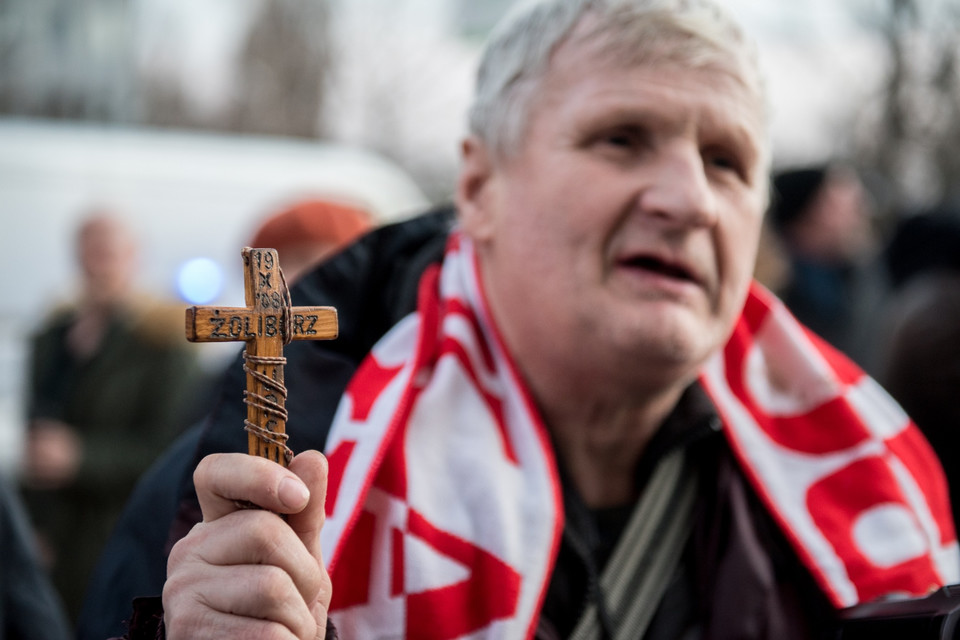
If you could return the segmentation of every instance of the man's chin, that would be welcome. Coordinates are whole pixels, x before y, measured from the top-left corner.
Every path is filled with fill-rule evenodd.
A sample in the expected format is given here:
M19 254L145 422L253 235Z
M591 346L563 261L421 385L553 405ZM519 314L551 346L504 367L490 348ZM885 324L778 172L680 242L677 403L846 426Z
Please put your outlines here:
M702 316L685 306L673 304L649 305L645 313L637 313L629 329L631 334L625 341L634 344L634 352L646 354L645 359L653 357L662 361L664 365L672 365L681 367L698 366L720 345L716 337L716 328L705 322Z

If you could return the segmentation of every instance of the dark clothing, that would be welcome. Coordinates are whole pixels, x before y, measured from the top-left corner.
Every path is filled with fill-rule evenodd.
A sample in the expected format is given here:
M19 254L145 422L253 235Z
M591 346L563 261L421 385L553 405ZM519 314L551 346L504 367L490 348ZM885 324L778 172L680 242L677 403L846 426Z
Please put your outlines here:
M960 451L960 405L955 398L960 385L960 213L950 209L936 209L908 216L901 220L884 253L884 258L894 289L886 302L881 316L886 323L880 351L883 355L878 379L913 419L941 459L948 481L953 512L960 529L960 467L957 456Z
M696 508L697 515L691 539L646 638L768 639L820 637L805 625L830 625L833 611L741 476L723 437L718 433L716 413L703 392L695 385L651 443L637 470L637 487L641 490L658 459L674 447L685 447L704 470ZM376 231L302 279L292 292L294 305L332 305L339 309L341 336L333 342L294 342L286 349L290 444L296 452L309 448L322 449L341 394L363 358L382 335L415 307L418 278L427 265L441 260L452 212L444 211ZM596 580L634 506L599 513L591 513L564 481L565 529L538 632L538 638L566 637L588 600L602 603ZM230 369L221 399L202 436L197 458L216 451L245 451L246 445L240 397L244 381L239 363ZM188 474L184 473L181 505L172 538L184 535L200 513Z
M680 404L649 444L638 465L635 483L641 492L655 464L673 448L685 448L700 471L696 514L691 538L646 634L640 637L650 640L746 639L795 640L835 637L835 611L804 568L741 474L720 431L719 417L702 389L697 384L689 389ZM600 574L631 513L631 507L589 511L569 483L564 483L565 529L537 635L544 640L569 637L588 601L594 602L601 611L605 609L604 595L598 587ZM611 639L618 628L607 616L600 615L601 627Z
M29 420L50 419L70 425L82 443L82 459L76 476L70 484L60 489L24 488L24 497L34 523L55 554L52 576L72 619L76 620L91 570L138 477L185 426L186 415L194 400L200 372L193 347L182 338L182 308L147 303L143 307L119 309L110 322L95 353L81 360L67 346L67 337L76 315L72 308L56 314L33 339L27 412Z
M888 306L891 328L880 380L884 386L914 420L942 461L948 482L952 507L955 519L960 518L960 467L957 463L957 456L960 451L960 405L956 398L960 383L960 271L932 271L912 278L892 297Z
M878 342L881 330L879 313L889 288L888 278L875 259L857 263L827 264L795 256L790 263L791 274L788 282L776 292L791 312L802 324L852 359L868 373L875 376L878 366Z
M77 624L77 640L99 640L124 634L131 615L130 602L133 597L147 596L159 593L166 577L166 556L164 552L168 536L168 523L172 522L177 509L176 479L189 470L201 432L199 423L181 435L160 459L155 462L137 484L101 555L91 578Z
M59 597L55 592L47 576L40 567L38 558L33 545L33 537L27 515L18 496L6 482L0 482L0 547L3 551L0 575L0 640L64 640L69 637L69 626Z
M848 264L833 265L797 258L791 263L792 273L791 280L781 293L781 298L794 315L806 326L835 346L842 348L847 344L849 329L853 320L855 299L851 294L857 274L853 266Z

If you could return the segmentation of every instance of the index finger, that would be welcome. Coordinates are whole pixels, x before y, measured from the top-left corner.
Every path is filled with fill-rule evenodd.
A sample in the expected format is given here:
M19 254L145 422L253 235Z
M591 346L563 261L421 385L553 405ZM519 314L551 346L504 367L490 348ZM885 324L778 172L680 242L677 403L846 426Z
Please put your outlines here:
M296 513L306 506L310 497L310 491L301 479L294 473L267 459L240 453L220 453L207 456L201 460L194 472L194 483L205 523L215 520L244 507L238 506L238 502L248 502L270 511L289 514Z

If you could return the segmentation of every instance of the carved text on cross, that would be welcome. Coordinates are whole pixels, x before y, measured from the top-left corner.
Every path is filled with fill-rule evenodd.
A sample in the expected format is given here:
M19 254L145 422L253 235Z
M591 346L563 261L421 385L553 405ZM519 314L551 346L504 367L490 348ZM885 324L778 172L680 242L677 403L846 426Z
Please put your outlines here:
M247 307L191 307L186 310L186 336L192 342L246 341L245 368L247 372L247 389L246 393L249 452L285 464L286 417L282 351L284 343L294 340L334 339L338 335L337 311L331 307L291 307L275 250L244 248L242 252L245 270L245 294Z

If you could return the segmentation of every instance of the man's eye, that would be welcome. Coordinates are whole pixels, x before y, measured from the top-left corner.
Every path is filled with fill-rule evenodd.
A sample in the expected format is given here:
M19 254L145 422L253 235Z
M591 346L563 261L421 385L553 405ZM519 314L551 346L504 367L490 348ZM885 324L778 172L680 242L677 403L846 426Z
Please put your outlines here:
M735 174L738 178L746 180L746 176L743 164L735 154L717 150L706 150L703 154L705 165L714 169Z
M635 140L632 135L624 133L606 135L605 142L613 146L622 147L626 148L635 146Z
M596 140L603 147L620 151L636 151L644 148L647 141L647 137L643 131L639 129L627 127L628 128L618 128L607 131L597 136Z

